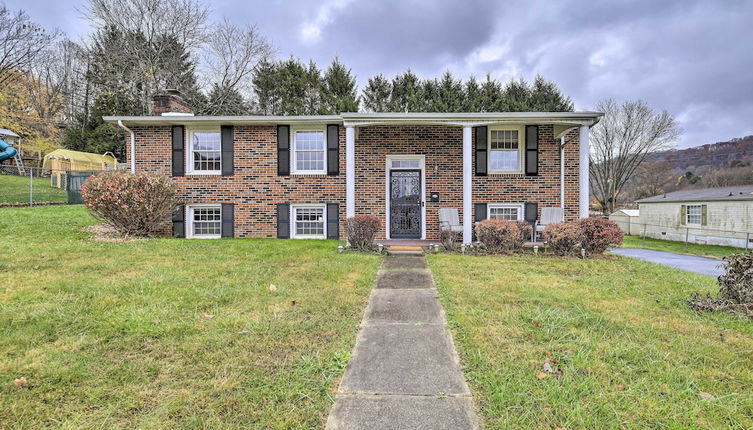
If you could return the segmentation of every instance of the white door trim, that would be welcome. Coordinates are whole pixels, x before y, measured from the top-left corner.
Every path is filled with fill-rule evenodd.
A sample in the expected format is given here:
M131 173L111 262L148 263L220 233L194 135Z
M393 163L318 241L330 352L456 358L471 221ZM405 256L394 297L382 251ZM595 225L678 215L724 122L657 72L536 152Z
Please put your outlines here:
M386 239L391 239L390 234L390 170L421 170L421 197L420 201L421 219L421 240L425 240L426 234L426 229L425 190L426 186L425 167L425 155L386 155L385 160L385 235ZM419 167L401 167L393 168L391 164L393 160L419 160Z

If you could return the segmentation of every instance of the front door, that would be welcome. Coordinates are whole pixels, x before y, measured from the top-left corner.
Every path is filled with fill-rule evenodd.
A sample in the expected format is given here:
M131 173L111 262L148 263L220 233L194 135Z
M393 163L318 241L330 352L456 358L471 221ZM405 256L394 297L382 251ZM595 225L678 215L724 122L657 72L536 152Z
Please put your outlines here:
M390 238L405 238L420 239L422 230L421 225L422 214L421 185L421 170L390 170Z

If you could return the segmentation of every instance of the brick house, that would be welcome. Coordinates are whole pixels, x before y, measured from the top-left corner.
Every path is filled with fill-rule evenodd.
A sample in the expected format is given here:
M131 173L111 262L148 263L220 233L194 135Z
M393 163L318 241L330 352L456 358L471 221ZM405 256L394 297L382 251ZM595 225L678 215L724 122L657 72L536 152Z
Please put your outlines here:
M173 177L184 205L176 212L172 231L178 237L201 238L218 237L343 238L346 218L359 214L375 215L382 221L378 239L408 239L439 240L439 208L457 208L465 244L471 242L473 222L491 217L532 221L543 207L564 207L566 220L588 216L588 130L601 118L599 112L455 113L349 113L321 116L194 116L179 96L167 95L156 101L152 116L104 117L106 121L120 125L126 130L128 162L132 172L150 172Z

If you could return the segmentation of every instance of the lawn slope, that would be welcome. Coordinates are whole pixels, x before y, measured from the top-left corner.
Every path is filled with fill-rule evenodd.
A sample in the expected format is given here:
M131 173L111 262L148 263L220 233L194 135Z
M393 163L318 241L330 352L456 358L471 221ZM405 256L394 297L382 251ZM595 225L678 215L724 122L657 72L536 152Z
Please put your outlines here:
M679 428L753 429L753 321L725 314L695 314L683 302L693 291L710 292L717 290L712 278L616 256L587 260L565 260L533 256L487 257L432 255L429 259L479 411L487 429L520 428L616 429ZM545 360L551 359L552 370L562 370L561 378L544 370Z
M82 206L0 209L0 417L0 422L15 428L266 428L318 428L323 424L333 400L330 393L346 364L379 262L376 256L336 253L336 242L237 239L207 240L156 239L119 243L94 242L79 228L95 223ZM12 381L24 376L29 384L17 388Z

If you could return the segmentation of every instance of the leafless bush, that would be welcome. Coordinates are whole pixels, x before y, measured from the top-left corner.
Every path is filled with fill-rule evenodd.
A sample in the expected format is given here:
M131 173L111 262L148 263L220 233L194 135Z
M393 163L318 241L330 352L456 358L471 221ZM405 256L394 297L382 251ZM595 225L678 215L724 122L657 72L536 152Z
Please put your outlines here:
M562 222L548 225L544 230L543 237L549 248L555 255L564 256L578 256L585 240L585 234L580 225L576 222Z
M497 219L487 219L476 224L476 236L490 254L508 254L522 247L521 233L517 222Z
M720 289L718 297L704 296L696 294L688 301L691 308L701 312L720 311L743 315L753 318L753 254L733 254L725 258L725 273L718 278Z
M361 251L371 250L373 248L375 235L379 228L379 221L376 216L368 215L358 215L347 219L346 229L347 233L347 238L351 248Z
M441 230L440 233L440 239L441 243L445 250L452 252L456 252L460 249L461 233L456 231L450 230Z

